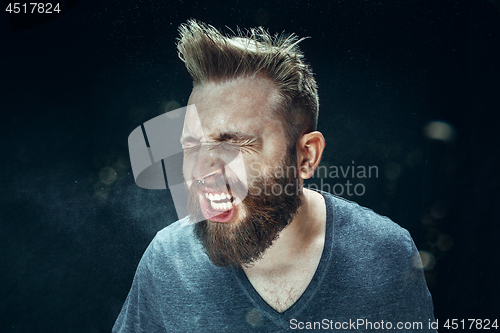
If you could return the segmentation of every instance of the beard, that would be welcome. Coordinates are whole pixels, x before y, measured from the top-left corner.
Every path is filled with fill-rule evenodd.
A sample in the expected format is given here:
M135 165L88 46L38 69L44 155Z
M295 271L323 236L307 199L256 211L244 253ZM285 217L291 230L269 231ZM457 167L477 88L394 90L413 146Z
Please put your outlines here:
M207 255L213 264L220 267L229 266L239 267L243 265L250 265L261 258L265 250L269 248L278 237L281 231L293 220L302 202L302 194L299 190L299 179L294 171L291 175L287 172L280 177L272 176L257 177L248 188L248 193L241 203L237 205L239 216L243 216L242 209L246 215L239 221L233 221L226 223L215 222L204 220L195 224L194 229L195 236L202 245ZM199 215L201 210L198 194L200 190L196 181L189 190L188 203L188 209L191 214ZM234 194L241 193L241 184L228 186L227 180L224 174L223 181L224 189ZM283 165L281 170L289 170L286 166L292 166L291 161L297 161L291 155ZM295 190L290 195L289 187ZM297 170L294 166L290 170Z

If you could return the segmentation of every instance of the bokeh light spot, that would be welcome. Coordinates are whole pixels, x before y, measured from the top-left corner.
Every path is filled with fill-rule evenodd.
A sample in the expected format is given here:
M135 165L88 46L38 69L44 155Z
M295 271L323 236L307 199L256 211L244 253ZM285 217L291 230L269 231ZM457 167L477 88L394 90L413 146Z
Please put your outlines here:
M161 114L166 113L170 111L175 110L181 108L181 104L174 100L170 100L165 102L161 104L160 112ZM174 114L172 114L167 114L167 116L170 116Z
M413 265L418 268L422 268L425 270L430 270L434 267L435 263L435 258L433 254L427 251L419 251L414 257L412 261L413 261Z
M424 136L430 139L443 141L446 142L450 142L454 140L456 136L456 131L454 126L447 122L440 120L435 120L427 123L424 127Z
M115 170L113 168L109 167L105 167L101 169L99 173L99 178L101 182L107 185L109 185L115 182L117 178L117 174Z
M254 308L249 311L246 316L246 320L251 326L256 327L260 326L262 325L263 317L262 313L258 310Z
M108 197L110 192L110 186L101 182L99 182L94 185L94 196L99 199L103 201L104 201L109 198Z

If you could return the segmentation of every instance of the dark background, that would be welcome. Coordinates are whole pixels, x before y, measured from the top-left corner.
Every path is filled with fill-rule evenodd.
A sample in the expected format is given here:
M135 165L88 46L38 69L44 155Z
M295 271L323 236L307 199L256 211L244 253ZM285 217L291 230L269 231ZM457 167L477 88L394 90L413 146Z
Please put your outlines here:
M445 319L500 319L499 266L499 170L498 143L500 100L500 5L499 1L400 0L360 1L247 1L104 1L70 1L63 16L36 26L27 21L10 22L2 8L0 15L0 154L0 332L109 332L127 295L139 259L156 232L177 219L168 191L145 190L135 186L128 158L127 136L138 125L164 112L186 105L192 83L176 53L177 26L192 17L222 28L265 26L273 33L285 31L312 37L300 44L318 79L321 106L319 126L327 141L324 164L348 167L353 164L379 167L378 178L351 180L366 185L364 196L344 196L383 214L409 230L426 260L426 276L441 329ZM424 135L425 125L438 119L454 133L450 140L432 140Z

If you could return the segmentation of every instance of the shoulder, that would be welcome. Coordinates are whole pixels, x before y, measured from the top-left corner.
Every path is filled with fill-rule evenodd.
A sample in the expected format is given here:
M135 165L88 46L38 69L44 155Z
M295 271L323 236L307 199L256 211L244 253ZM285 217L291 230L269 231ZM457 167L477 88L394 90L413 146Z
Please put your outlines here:
M391 290L395 293L422 292L424 300L428 298L428 292L426 287L419 253L408 231L395 223L387 217L380 215L369 209L347 200L329 195L333 209L333 226L332 247L334 259L343 275L351 277L348 282L362 288L379 288L385 292Z
M373 210L363 207L356 203L330 194L324 194L326 199L330 206L333 230L332 236L334 241L334 246L344 257L370 264L377 262L394 267L398 265L402 269L418 259L418 252L408 231L397 224L387 217L377 214Z
M184 218L175 222L159 231L157 233L151 244L155 251L170 251L174 249L180 249L189 248L193 246L195 242L193 235L193 224L191 224L187 218Z
M199 283L197 272L203 271L204 266L195 262L199 261L203 262L203 253L194 237L192 230L192 225L184 223L180 220L159 231L151 242L143 255L139 264L129 293L112 332L166 332L164 325L168 324L168 331L175 329L177 322L170 319L178 317L182 310L189 306L184 300L197 295Z
M139 267L146 268L155 276L165 275L166 267L174 268L172 272L182 270L186 267L187 261L192 265L198 263L205 263L207 259L200 244L195 238L193 232L193 225L189 223L187 219L182 219L166 227L158 232L146 250L141 260Z
M431 296L427 288L418 251L408 231L398 225L391 220L353 202L328 194L323 194L330 205L332 219L331 224L333 230L331 239L332 251L331 280L337 290L342 290L343 295L349 304L360 304L359 310L366 309L370 312L375 308L377 313L384 318L396 318L400 321L428 320L433 318L433 308Z
M327 193L327 197L331 203L334 222L334 227L337 233L342 233L346 238L350 235L354 236L360 241L372 241L385 243L390 246L396 244L409 246L412 241L408 231L397 224L387 217L379 214L368 208L351 201Z

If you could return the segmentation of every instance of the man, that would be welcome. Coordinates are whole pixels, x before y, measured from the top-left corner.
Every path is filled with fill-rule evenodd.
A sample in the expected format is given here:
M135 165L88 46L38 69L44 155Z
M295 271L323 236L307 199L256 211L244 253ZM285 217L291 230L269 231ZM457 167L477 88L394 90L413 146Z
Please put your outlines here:
M417 251L408 233L388 219L356 204L323 192L303 188L303 180L311 177L319 163L326 142L316 127L319 107L315 80L297 45L301 41L292 36L271 38L263 29L255 29L235 37L225 37L212 27L195 21L180 26L179 54L193 78L193 87L182 130L183 166L190 215L159 232L146 251L138 267L131 290L114 327L114 332L248 332L277 332L297 329L366 330L392 329L434 331L428 326L433 320L432 300L426 286ZM190 219L199 223L185 223Z

